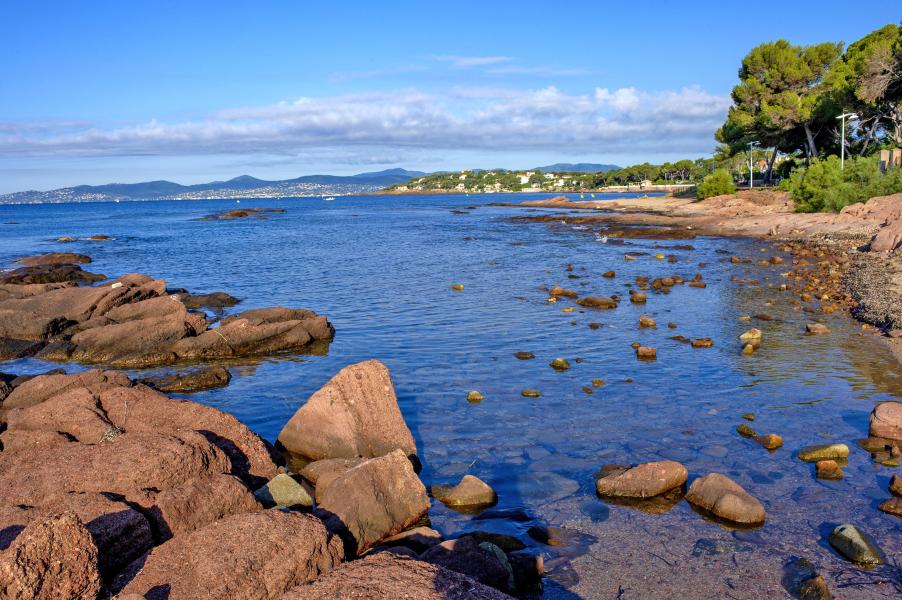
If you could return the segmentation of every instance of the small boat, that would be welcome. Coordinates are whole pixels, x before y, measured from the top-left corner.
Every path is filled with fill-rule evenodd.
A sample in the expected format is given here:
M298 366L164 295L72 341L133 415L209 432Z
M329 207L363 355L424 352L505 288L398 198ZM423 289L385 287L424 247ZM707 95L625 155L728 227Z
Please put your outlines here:
M328 197L324 197L323 200L327 202L336 200L334 196L330 196Z
M590 197L594 199L595 198L595 194L593 193L589 195L591 196Z
M240 204L240 200L236 200L235 202Z

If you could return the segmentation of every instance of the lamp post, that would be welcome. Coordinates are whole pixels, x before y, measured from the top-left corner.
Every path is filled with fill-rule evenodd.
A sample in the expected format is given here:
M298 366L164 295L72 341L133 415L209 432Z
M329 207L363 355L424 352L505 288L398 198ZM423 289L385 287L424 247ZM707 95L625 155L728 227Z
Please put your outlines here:
M751 190L753 187L753 151L754 147L759 145L759 141L750 141L749 144L749 170L750 168L749 177L749 189Z
M858 115L855 113L849 112L851 113L845 113L838 116L836 118L841 120L841 169L845 168L844 167L845 141L845 126L846 118L853 119L857 119Z

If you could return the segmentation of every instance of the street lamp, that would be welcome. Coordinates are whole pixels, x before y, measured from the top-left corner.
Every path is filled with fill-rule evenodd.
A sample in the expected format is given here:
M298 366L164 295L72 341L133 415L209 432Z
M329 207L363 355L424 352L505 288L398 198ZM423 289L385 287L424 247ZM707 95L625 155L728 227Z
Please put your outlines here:
M749 166L750 170L749 175L749 189L751 190L753 187L753 151L754 147L759 145L759 141L750 141L749 144Z
M836 117L837 119L841 119L841 169L845 168L844 167L845 141L845 126L846 118L853 119L858 119L858 114L849 112L842 114Z

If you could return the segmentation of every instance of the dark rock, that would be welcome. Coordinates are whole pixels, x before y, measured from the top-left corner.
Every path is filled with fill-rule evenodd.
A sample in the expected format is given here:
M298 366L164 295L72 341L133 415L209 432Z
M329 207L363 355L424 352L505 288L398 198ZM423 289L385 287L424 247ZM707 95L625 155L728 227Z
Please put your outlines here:
M227 386L231 379L231 375L225 367L213 366L174 372L170 372L141 379L141 382L165 393L189 393Z
M6 272L0 274L0 284L39 284L67 282L92 283L105 280L106 276L85 271L76 265L66 264L39 264L41 265L23 267Z
M208 308L219 309L233 306L239 303L238 299L224 292L219 291L208 294L200 295L184 294L179 297L186 307L191 308Z
M48 253L44 254L24 257L17 260L16 262L26 267L30 267L43 265L80 264L92 263L92 259L87 255L72 253Z
M468 576L485 585L504 591L514 591L515 585L512 568L503 551L495 545L488 542L481 542L471 537L463 537L453 540L448 540L434 546L422 554L421 558L425 561Z
M829 542L840 554L850 561L857 564L872 565L883 564L882 553L870 537L852 524L844 524L836 527L829 536Z

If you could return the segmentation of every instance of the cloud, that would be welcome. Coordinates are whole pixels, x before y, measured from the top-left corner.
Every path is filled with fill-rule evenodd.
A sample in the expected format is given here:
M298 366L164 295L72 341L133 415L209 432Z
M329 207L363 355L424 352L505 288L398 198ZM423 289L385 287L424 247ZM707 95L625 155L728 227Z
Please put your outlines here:
M465 68L492 65L509 62L514 59L507 56L471 56L449 55L437 55L432 57L434 60L448 63L452 66L459 68Z
M731 100L693 87L658 92L628 88L614 89L598 88L583 94L566 93L553 86L528 90L505 88L452 88L443 93L429 93L414 89L299 98L270 105L235 108L214 113L203 119L172 122L154 120L117 127L83 125L54 128L8 128L0 130L0 156L174 156L228 154L255 156L286 156L344 149L353 157L379 156L407 150L479 150L503 153L538 150L559 154L579 152L605 153L620 152L697 153L711 151L714 130L722 123Z
M576 68L568 68L546 67L539 66L534 67L511 65L487 69L486 73L498 75L529 75L541 77L566 77L586 75L590 72L586 69Z

